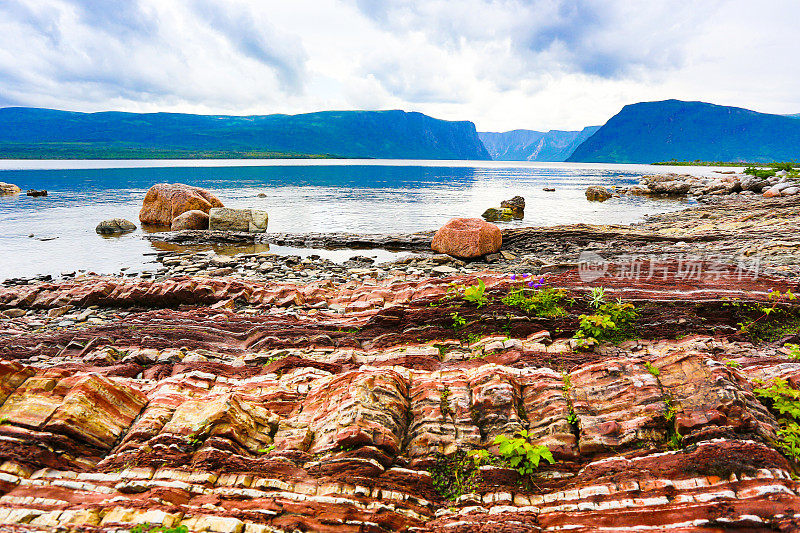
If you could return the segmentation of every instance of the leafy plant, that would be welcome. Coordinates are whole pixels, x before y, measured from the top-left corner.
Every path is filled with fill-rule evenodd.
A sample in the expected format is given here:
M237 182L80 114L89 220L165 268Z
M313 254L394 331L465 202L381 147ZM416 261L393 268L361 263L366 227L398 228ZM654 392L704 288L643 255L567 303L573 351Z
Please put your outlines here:
M491 454L484 450L466 453L460 450L450 455L437 454L435 463L428 470L431 475L434 488L439 495L448 500L454 500L464 494L474 491L477 486L479 467L492 459Z
M592 288L589 305L598 311L594 314L589 315L583 314L579 316L579 328L574 337L578 339L594 339L598 341L618 341L628 337L633 333L633 324L638 316L633 304L624 302L620 298L615 302L605 302L605 292L603 288Z
M498 450L500 454L505 460L509 467L516 469L518 473L524 476L530 476L539 466L541 459L545 459L552 465L555 461L551 452L546 446L538 445L533 445L528 442L529 434L527 430L522 430L516 434L519 436L510 438L504 435L500 435L495 438L494 443L499 445Z
M458 312L454 312L450 315L453 321L453 329L456 330L462 329L466 324L466 320L460 316Z
M785 292L771 289L767 296L771 304L752 304L735 300L730 301L725 304L739 309L742 313L742 320L738 324L741 331L755 340L774 340L788 333L796 332L800 326L800 318L794 313L778 304L786 304L797 299L796 295L789 289Z
M512 289L501 301L506 305L519 308L527 314L532 314L539 317L550 318L565 316L566 313L561 304L566 295L565 290L550 288L549 287L537 290L533 290L521 288Z
M749 166L744 169L744 174L752 175L752 176L763 179L775 176L777 171L769 169L760 169L753 166Z
M595 308L599 308L605 301L605 289L602 287L593 287L590 292L590 306Z
M485 294L486 287L485 283L482 279L478 279L478 284L466 287L463 294L462 298L466 301L474 303L480 308L488 303L488 299Z
M137 524L130 529L130 533L188 533L188 527L184 525L177 526L168 528L165 526L149 523L145 523L143 524Z
M645 362L645 367L648 371L649 373L655 377L658 377L660 374L660 370L649 362Z
M728 367L733 368L741 368L741 364L735 361L726 359L722 362Z
M800 359L800 345L791 343L785 343L784 346L790 349L789 358L796 360ZM0 425L2 422L0 420Z
M261 448L256 451L260 454L265 454L270 452L274 450L276 446L273 444L265 448Z
M785 416L778 419L779 427L777 434L779 440L776 445L784 451L787 456L796 462L800 459L800 422L800 391L789 386L787 381L776 377L767 388L765 382L759 380L755 381L760 387L754 389L754 393L761 398L767 399L772 409Z
M454 414L451 407L450 408L449 399L451 392L446 385L440 393L440 411L445 419L449 414Z

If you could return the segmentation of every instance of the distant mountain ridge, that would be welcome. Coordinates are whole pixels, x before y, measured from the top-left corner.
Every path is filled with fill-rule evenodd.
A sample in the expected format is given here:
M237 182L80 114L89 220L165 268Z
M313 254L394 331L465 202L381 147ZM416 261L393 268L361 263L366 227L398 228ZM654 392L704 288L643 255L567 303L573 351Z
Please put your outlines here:
M667 100L627 105L589 138L577 147L566 161L575 162L647 163L672 160L689 161L771 162L800 160L800 120L795 117L761 113L741 108L698 102Z
M572 131L552 130L545 132L530 130L516 130L505 132L479 132L479 136L493 160L516 161L552 161L556 162L565 161L579 145L597 131L601 126L589 126L580 131Z
M308 154L355 158L440 159L490 159L472 122L440 120L417 112L391 111L328 111L295 115L232 116L165 113L135 113L117 112L83 113L45 109L12 107L0 109L0 157L53 153L55 157L97 157L104 153L146 157L151 153L229 153L246 154L251 153Z

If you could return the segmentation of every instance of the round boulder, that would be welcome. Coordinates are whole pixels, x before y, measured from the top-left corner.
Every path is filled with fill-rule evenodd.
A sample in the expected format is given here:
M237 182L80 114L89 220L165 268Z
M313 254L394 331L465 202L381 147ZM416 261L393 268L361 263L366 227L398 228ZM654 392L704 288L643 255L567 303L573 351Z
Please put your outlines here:
M96 227L96 233L103 235L111 235L128 233L136 230L136 225L126 219L116 218L114 219L106 220L99 223Z
M181 214L172 220L171 227L171 231L186 230L205 230L209 229L209 214L200 210L191 210Z
M604 187L600 186L591 186L586 189L585 193L587 200L592 201L604 201L612 197L612 193Z
M21 189L17 186L13 184L2 182L0 182L0 196L21 194Z
M157 184L149 189L144 199L142 208L139 215L140 221L144 224L171 226L173 220L178 216L188 211L197 210L208 213L211 208L223 207L222 203L216 196L204 189L183 184Z
M502 244L502 233L498 227L483 220L475 218L453 218L437 231L432 240L432 250L460 258L474 258L498 252Z

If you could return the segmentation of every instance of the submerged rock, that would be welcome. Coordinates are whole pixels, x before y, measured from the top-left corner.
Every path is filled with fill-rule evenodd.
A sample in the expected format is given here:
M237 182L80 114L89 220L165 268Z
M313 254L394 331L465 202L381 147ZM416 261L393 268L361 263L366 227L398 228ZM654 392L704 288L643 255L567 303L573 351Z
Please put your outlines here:
M137 229L136 225L126 219L118 218L106 220L99 223L96 227L96 233L103 235L109 235L129 233Z
M262 233L266 231L268 223L268 214L264 211L249 209L215 208L210 210L209 215L209 230L238 231L256 233Z
M604 187L600 186L591 186L586 189L585 193L587 200L592 201L604 201L612 197L613 195L609 190Z
M47 196L48 194L49 193L45 190L41 190L29 189L26 193L27 196L36 197L40 197Z
M144 224L170 226L173 220L181 214L188 211L197 210L208 213L210 209L223 207L222 203L216 196L204 189L183 184L157 184L150 188L145 197L139 216L140 221Z
M510 199L502 201L500 205L502 208L511 210L514 218L516 219L520 219L524 218L524 211L526 203L524 197L517 195Z
M15 185L10 183L0 182L0 196L9 195L15 195L21 193L21 189Z
M207 213L200 210L193 210L182 213L171 222L171 231L186 230L207 230L209 227L209 216Z
M513 213L510 209L505 209L489 208L481 215L483 219L490 222L501 221L509 221L514 218Z
M476 218L454 218L437 231L433 238L431 246L434 251L461 258L474 258L498 252L502 244L502 233L497 226Z

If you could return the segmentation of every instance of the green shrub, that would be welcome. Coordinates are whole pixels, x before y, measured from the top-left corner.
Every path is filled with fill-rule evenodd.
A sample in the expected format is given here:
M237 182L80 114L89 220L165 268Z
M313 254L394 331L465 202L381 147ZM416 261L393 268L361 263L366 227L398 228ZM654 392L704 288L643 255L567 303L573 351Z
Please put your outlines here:
M541 459L545 459L552 465L555 461L551 452L546 446L538 445L533 445L528 442L529 434L527 430L521 430L517 435L519 437L510 438L504 435L500 435L495 438L494 443L499 445L499 452L509 467L516 469L519 474L523 476L530 476L539 466Z
M598 341L618 341L629 337L633 332L633 325L638 316L634 306L619 299L615 302L606 302L604 289L596 288L592 290L589 305L595 309L596 313L589 315L583 314L579 316L579 328L574 337L578 339L594 339Z
M479 279L477 285L469 286L465 288L462 298L466 301L474 303L480 308L488 303L488 299L485 295L486 288L485 283L482 279Z
M536 290L532 290L520 288L512 289L501 301L506 305L519 308L527 314L532 314L539 317L550 318L565 316L566 312L560 304L565 297L566 293L561 289L554 289L549 287Z
M491 460L491 454L484 450L466 453L460 450L450 455L436 454L436 463L427 470L431 475L434 488L439 495L448 500L455 500L460 496L474 491L477 485L480 466Z
M768 388L763 381L755 381L760 387L753 390L758 397L768 399L772 409L783 415L779 420L778 439L777 446L784 451L785 455L796 462L800 459L800 415L800 391L789 386L787 381L779 378L774 378Z
M453 329L456 330L462 329L466 324L466 320L460 316L458 312L454 312L450 315L453 321Z
M751 166L745 168L743 172L747 174L751 175L755 177L765 179L776 175L776 171L768 169L761 169Z

